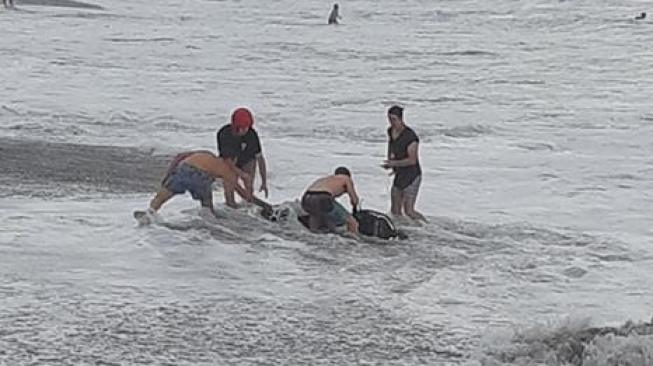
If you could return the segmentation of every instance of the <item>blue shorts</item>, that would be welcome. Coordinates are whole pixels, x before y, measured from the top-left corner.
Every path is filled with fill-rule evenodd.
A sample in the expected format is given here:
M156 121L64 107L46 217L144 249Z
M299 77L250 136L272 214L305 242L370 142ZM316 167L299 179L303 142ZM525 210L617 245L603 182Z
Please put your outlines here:
M163 183L163 187L175 194L182 194L189 191L193 199L201 201L203 206L207 206L212 204L212 184L214 179L206 173L198 168L185 163L181 163L176 167Z
M332 225L338 226L345 225L350 214L343 205L334 200L332 210L326 214L327 219Z

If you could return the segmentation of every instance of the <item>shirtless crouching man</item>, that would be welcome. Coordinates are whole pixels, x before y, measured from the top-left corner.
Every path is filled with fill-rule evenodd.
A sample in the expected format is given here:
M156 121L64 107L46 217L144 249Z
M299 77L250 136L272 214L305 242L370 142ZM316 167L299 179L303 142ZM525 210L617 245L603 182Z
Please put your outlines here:
M350 200L352 207L357 207L359 203L359 198L355 190L350 171L344 167L338 167L335 171L334 175L330 175L317 180L310 185L302 197L301 204L302 208L309 214L309 227L311 231L316 232L326 226L330 231L336 226L346 224L348 231L354 234L358 234L358 223L354 217L339 203L334 199L346 193L349 195Z
M151 222L155 214L161 207L165 203L175 195L190 192L193 199L200 201L201 206L210 209L211 213L217 215L213 209L213 201L212 184L215 179L223 179L225 201L228 206L234 208L238 207L235 201L234 190L246 200L251 202L252 194L239 184L236 172L224 159L217 157L209 151L189 151L177 155L170 164L162 181L162 186L151 201L147 211L134 211L134 217L142 224L147 224Z

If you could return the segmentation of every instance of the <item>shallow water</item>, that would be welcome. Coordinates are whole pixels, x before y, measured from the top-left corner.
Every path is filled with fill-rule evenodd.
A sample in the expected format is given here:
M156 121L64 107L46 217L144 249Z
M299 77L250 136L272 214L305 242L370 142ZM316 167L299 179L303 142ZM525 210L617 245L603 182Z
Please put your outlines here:
M17 11L0 11L0 21L12 35L0 39L0 169L0 252L0 361L10 364L149 364L334 364L617 365L651 365L650 328L642 326L631 332L627 321L643 322L651 319L651 233L648 212L653 200L651 153L651 51L651 22L632 20L644 3L608 1L551 1L482 3L473 1L341 2L343 25L323 26L330 4L244 1L95 2L105 10L21 5ZM233 211L220 206L226 218L216 221L203 215L188 198L177 198L161 212L162 224L137 228L130 213L147 205L167 155L188 148L215 148L215 132L235 105L252 107L269 165L272 203L294 200L311 180L343 163L351 168L365 207L386 210L390 180L378 166L385 154L385 109L395 102L406 106L406 121L421 136L420 155L425 174L417 207L431 219L425 227L406 227L412 238L401 243L356 242L336 236L314 236L295 225L281 226L262 221L251 207ZM586 337L588 330L615 326L623 332Z

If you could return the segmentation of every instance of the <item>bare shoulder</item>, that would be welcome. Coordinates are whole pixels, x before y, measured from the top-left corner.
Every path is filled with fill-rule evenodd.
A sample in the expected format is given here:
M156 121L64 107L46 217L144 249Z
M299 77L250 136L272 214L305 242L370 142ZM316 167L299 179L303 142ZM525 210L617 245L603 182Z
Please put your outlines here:
M194 151L187 153L183 159L185 161L195 164L205 165L209 163L213 157L213 156L203 151Z
M198 154L208 159L215 159L219 158L212 152L207 150L200 150L193 152L196 154Z
M332 175L328 177L327 177L326 181L333 185L339 185L337 186L343 185L347 185L350 180L350 178L344 175Z
M351 177L344 175L337 176L342 179L343 184L347 185L348 184L353 184L353 179Z
M337 179L338 185L343 192L348 192L353 186L353 181L350 177L343 175L338 175L334 177Z

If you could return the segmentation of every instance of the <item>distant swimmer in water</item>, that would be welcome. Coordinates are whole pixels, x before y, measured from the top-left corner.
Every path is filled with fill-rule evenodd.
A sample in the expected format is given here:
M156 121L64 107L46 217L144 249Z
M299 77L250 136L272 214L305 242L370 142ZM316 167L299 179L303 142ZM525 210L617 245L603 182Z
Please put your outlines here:
M5 8L6 8L13 7L11 8L15 7L14 2L14 0L3 0L3 4Z
M302 209L306 211L309 215L309 229L314 232L318 232L325 227L330 231L337 226L343 225L347 224L347 230L354 235L358 235L358 221L335 199L345 193L349 195L351 206L356 208L359 204L359 198L356 192L350 171L344 167L338 167L333 174L318 179L311 184L303 195L301 201Z
M210 209L211 213L217 216L213 209L212 184L215 179L222 179L226 204L230 207L237 208L234 195L234 190L248 201L252 201L252 195L243 187L239 184L237 175L233 168L222 158L217 157L211 151L189 151L177 155L170 164L164 176L160 190L155 195L146 211L134 211L134 217L142 224L148 224L152 222L156 213L161 207L165 203L174 196L188 191L194 200L199 200L202 207Z
M342 18L339 14L339 6L336 2L336 4L334 4L331 12L328 19L328 24L338 24L338 19L342 19Z
M646 12L642 12L641 14L635 17L635 20L642 20L646 18Z

